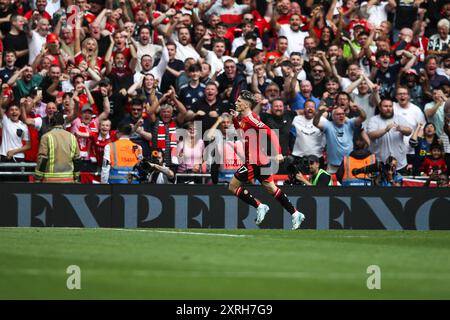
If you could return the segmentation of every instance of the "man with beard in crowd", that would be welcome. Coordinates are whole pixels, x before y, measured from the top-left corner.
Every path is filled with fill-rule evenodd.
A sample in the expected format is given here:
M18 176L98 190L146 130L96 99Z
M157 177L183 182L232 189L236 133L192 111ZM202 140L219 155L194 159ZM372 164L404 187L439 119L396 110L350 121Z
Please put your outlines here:
M411 135L412 130L408 125L407 120L395 112L392 100L388 98L385 98L381 100L379 107L380 114L375 116L370 119L367 125L367 131L368 135L371 140L370 150L381 162L390 156L394 156L398 161L398 171L407 167L407 160L406 156L407 152L406 144L404 142L404 137Z
M260 113L260 108L257 107L252 111L256 114L260 116L261 121L265 123L268 127L272 129L277 130L278 134L279 143L281 147L281 154L285 156L289 155L289 139L290 131L292 124L293 120L297 114L295 111L287 110L282 99L276 99L272 101L271 106L270 112L264 112ZM279 173L285 173L286 169L283 164L280 168ZM260 107L260 104L256 105Z

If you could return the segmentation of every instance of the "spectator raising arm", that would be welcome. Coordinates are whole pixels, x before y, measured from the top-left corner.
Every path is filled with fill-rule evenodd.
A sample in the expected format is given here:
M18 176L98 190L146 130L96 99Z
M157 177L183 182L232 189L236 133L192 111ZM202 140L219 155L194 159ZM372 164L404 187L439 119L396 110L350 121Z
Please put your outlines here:
M164 13L163 13L157 18L153 19L151 23L152 27L156 28L157 27L162 23L164 19L173 17L176 13L175 9L171 8ZM151 10L150 8L149 10ZM152 14L151 15L152 17Z
M105 55L105 65L106 63L105 75L109 75L111 73L113 65L112 52L113 54L114 42L113 38L110 34L110 44Z
M324 106L320 106L317 113L316 114L313 119L313 125L321 130L325 129L324 128L324 126L321 120L323 120L321 119L325 112L327 112L327 108ZM324 117L324 119L326 122L327 120Z
M130 19L126 5L126 1L124 0L119 0L119 7L122 11L122 15L121 18L123 22L124 23L132 21L132 19Z
M204 141L211 141L221 136L220 131L217 130L217 129L224 119L223 120L222 116L218 116L216 121L208 131L207 129L206 140Z
M82 22L84 18L84 16L82 12L77 14L76 15L75 22L75 26L74 45L74 52L75 56L80 53L81 53L81 40L82 26Z
M206 2L202 2L199 6L199 12L200 16L201 16L210 9L211 9L214 4L215 4L217 0L210 0Z
M0 24L7 23L9 23L10 22L11 14L8 14L6 17L0 18Z
M17 80L21 78L24 71L28 69L26 68L31 68L28 66L24 66L23 68L15 72L13 76L9 79L7 84L11 87L15 87L16 85Z
M137 90L142 88L145 77L141 77L141 80L138 82L133 83L133 85L129 87L128 91L127 89L127 94L130 96L136 96L137 94Z
M361 83L364 79L365 79L363 74L362 72L357 80L352 82L345 90L348 94L351 94Z
M110 103L108 95L108 91L107 87L101 87L100 89L103 100L103 112L99 115L98 120L100 124L102 122L100 121L107 119L110 113Z
M99 24L101 29L105 29L106 24L107 20L107 17L111 16L113 12L112 11L112 10L104 8L96 18L94 22Z
M187 112L187 110L183 103L178 99L175 93L175 89L171 86L171 93L170 97L174 103L178 111L177 120L177 121L179 124L183 124L184 123Z
M434 116L438 110L442 107L444 107L445 101L447 100L445 96L442 92L439 92L439 96L438 97L436 102L435 100L433 107L429 109L425 110L425 114L427 118L430 118Z
M406 50L399 50L401 51L397 52L398 55L402 55L406 57L408 60L408 61L404 67L405 71L407 71L415 64L416 60L416 56L410 52Z
M423 130L424 124L420 123L419 123L413 133L411 137L410 136L409 144L411 147L416 148L418 145L418 137L423 134Z
M207 39L207 32L198 42L195 48L197 52L198 52L201 57L206 58L208 54L208 50L206 50L203 46L205 42Z
M136 49L132 41L131 40L132 35L131 33L127 33L127 43L130 50L131 58L129 63L129 67L132 72L134 73L136 68L138 57L137 59L137 54Z
M312 37L316 43L317 45L320 41L314 29L315 25L317 21L320 17L321 12L321 8L319 7L315 7L312 12L311 14L311 18L309 23L308 30L310 37Z
M366 118L366 114L364 110L358 106L357 107L358 117L354 118L354 124L355 126L359 126L364 122Z
M279 32L281 28L281 26L278 22L278 20L280 17L280 16L277 9L275 9L274 11L273 9L273 14L271 20L270 19L270 24L272 28L275 32ZM268 6L271 6L269 3Z
M143 119L139 119L134 125L132 124L131 123L132 131L138 134L144 139L148 141L151 141L152 137L152 135L150 132L146 132L143 127L144 120Z
M326 19L328 22L332 22L333 20L334 12L337 4L337 0L332 0L328 10L327 12Z
M163 47L162 51L162 55L160 60L157 66L153 67L150 72L154 77L156 79L162 79L163 76L166 70L167 66L169 62L169 54L164 40L162 36L159 36L158 38Z

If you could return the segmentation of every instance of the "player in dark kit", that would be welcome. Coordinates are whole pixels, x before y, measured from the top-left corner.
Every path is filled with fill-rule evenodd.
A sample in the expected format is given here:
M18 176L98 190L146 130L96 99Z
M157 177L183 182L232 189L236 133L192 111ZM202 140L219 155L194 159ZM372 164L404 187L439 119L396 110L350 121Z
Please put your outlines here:
M254 95L248 91L242 91L235 104L236 110L229 111L233 117L233 122L236 130L242 129L245 134L245 164L239 168L232 179L229 184L229 191L248 204L256 208L257 212L256 224L260 226L270 208L256 199L243 185L245 183L255 178L259 180L262 185L292 216L292 230L299 229L302 222L306 217L294 207L289 200L284 192L275 185L272 175L263 175L260 170L269 163L270 159L261 151L260 138L260 133L265 133L270 140L276 152L275 160L279 162L283 161L284 157L280 152L281 150L277 135L252 112L252 108L257 104Z

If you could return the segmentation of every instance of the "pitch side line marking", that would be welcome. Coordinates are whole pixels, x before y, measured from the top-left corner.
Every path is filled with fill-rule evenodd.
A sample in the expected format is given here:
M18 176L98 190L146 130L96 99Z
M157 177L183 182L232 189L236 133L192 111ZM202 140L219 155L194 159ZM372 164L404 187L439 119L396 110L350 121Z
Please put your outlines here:
M251 237L251 235L240 235L230 234L210 233L193 232L175 231L154 230L150 230L130 229L117 229L109 228L107 229L114 230L126 231L137 232L152 232L159 233L178 234L199 235L213 236L234 237Z
M175 231L153 230L149 229L145 230L141 229L133 229L111 228L92 228L66 227L63 227L59 228L54 228L52 229L63 230L113 230L118 231L141 232L154 232L159 233L178 234L201 235L212 236L235 237L243 238L244 237L253 237L253 235L240 235L232 234L210 233L193 232ZM8 229L19 229L17 228L10 228L8 227Z

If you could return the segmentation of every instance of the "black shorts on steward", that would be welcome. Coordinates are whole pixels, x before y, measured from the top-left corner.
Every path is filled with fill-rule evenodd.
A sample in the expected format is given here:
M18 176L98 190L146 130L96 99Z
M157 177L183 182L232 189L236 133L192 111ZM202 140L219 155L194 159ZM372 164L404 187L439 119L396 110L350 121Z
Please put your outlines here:
M269 182L273 181L273 176L271 175L261 175L261 166L259 166L252 164L245 164L238 169L234 175L238 180L245 183L250 181L256 178L256 179L262 183L263 182Z

